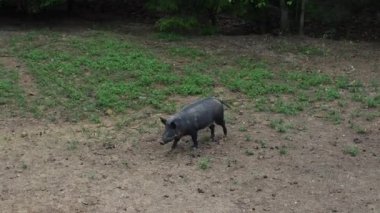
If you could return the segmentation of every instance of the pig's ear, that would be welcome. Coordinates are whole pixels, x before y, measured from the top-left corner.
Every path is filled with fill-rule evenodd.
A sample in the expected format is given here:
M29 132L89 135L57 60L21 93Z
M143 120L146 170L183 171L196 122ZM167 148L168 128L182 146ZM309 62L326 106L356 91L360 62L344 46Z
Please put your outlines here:
M165 125L166 125L166 119L165 119L161 117L160 118L161 122Z

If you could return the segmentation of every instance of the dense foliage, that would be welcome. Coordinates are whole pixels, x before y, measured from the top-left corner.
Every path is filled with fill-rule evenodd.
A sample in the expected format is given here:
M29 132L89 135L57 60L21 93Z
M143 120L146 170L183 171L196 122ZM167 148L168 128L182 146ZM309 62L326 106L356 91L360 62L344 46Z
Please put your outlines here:
M37 14L52 10L75 11L77 15L85 12L100 13L122 11L121 14L133 16L138 15L162 18L156 24L158 30L188 33L192 31L199 32L201 28L212 26L216 27L240 24L245 26L248 33L256 32L261 33L275 32L280 33L303 33L304 29L307 34L311 33L329 37L348 37L352 34L362 34L375 39L379 38L380 20L380 0L338 0L334 1L324 0L195 0L191 1L183 0L89 0L0 0L0 8L7 11L20 12L28 14ZM222 17L229 17L228 22Z

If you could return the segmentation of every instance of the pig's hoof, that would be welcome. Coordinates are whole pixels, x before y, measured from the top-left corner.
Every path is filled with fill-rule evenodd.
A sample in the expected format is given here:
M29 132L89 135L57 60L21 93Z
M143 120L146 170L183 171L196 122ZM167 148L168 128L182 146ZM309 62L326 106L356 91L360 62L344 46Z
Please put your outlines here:
M194 157L200 157L200 153L197 147L192 147L192 151L191 156Z

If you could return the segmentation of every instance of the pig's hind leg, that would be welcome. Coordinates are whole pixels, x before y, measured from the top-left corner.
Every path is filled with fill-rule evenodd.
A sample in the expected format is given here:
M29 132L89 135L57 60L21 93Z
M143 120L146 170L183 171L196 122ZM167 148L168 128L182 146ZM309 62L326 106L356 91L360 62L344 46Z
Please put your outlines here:
M209 127L211 131L211 139L214 143L216 141L215 138L215 125L213 124L212 123Z
M223 130L224 136L227 136L227 127L226 129L224 118L220 118L222 119L215 120L215 123L221 126L222 126Z

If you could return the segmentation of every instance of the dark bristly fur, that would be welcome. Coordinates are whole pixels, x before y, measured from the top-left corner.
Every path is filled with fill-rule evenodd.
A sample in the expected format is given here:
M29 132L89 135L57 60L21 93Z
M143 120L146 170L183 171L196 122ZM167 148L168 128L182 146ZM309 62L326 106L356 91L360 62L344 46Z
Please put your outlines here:
M174 149L181 137L188 135L192 136L193 145L194 149L198 147L197 134L198 130L205 129L203 128L209 127L211 131L211 137L214 142L215 140L215 123L222 126L225 137L227 134L227 130L225 125L224 114L224 109L223 105L229 106L224 102L213 97L203 99L199 100L186 106L179 112L172 116L167 119L161 118L162 123L165 125L165 131L163 135L161 144L165 144L169 142L174 140L172 147Z

